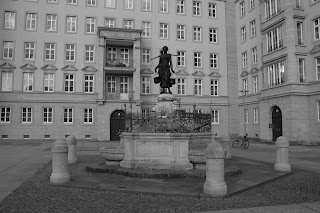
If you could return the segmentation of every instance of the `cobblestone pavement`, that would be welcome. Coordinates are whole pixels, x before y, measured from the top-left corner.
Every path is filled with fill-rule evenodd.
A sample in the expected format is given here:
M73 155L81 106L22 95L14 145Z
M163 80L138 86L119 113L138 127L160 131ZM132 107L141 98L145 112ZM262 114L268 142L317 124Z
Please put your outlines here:
M164 212L168 213L175 212L193 212L244 208L308 202L316 201L320 201L320 175L315 173L297 169L293 174L282 178L248 190L230 197L222 198L198 198L183 196L168 196L156 194L126 193L122 192L91 190L93 189L70 188L54 186L49 183L49 179L51 171L51 164L47 164L44 168L40 170L37 174L23 184L0 203L0 213L8 213L12 212L17 213L44 213L48 212L53 213L63 213L67 212L88 213L110 212L115 213L120 212L133 213Z

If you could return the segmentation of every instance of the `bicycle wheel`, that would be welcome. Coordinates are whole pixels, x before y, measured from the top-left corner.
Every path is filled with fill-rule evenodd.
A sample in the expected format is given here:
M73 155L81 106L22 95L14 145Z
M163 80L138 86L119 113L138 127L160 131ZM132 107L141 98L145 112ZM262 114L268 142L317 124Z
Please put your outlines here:
M239 140L235 140L232 144L232 147L235 148L239 146Z
M249 145L249 141L246 139L244 139L243 143L243 147L244 149L248 149Z

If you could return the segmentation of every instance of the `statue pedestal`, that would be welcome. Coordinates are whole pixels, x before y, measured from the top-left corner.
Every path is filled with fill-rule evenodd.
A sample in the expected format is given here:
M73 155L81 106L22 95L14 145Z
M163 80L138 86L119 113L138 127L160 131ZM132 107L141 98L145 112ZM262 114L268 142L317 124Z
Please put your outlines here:
M158 103L155 104L157 105L153 107L152 110L162 115L167 115L167 113L172 113L178 108L177 105L176 101L177 99L171 94L160 94L157 99Z

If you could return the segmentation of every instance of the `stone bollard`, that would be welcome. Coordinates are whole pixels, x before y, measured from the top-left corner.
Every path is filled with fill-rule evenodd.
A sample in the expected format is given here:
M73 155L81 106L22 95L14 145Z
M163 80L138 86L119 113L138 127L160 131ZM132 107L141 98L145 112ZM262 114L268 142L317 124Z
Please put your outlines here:
M274 169L278 171L291 171L291 167L289 163L289 143L287 138L283 136L279 136L281 137L278 137L275 144L276 148L276 162L274 166Z
M50 178L50 182L55 184L59 184L67 182L71 181L70 180L70 176L68 168L68 146L63 138L59 140L57 140L53 143L52 150L52 172Z
M68 164L73 164L77 163L76 148L77 141L76 140L75 136L71 135L67 137L66 142L68 146L69 151L68 152Z
M226 159L230 159L231 157L231 147L230 142L230 138L227 134L227 136L222 136L221 139L221 144L224 151L226 151Z
M227 194L227 186L224 180L224 166L225 150L224 152L220 144L218 143L213 139L211 143L208 146L205 152L206 160L206 180L204 184L203 189L204 193L208 194L213 197L222 196Z

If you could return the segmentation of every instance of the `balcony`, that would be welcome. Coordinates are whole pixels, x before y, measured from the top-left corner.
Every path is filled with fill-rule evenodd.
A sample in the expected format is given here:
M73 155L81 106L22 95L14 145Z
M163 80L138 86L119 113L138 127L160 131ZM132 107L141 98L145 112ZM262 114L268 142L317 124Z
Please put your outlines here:
M132 73L136 70L133 66L133 59L114 58L106 58L105 66L104 68L106 72L106 73L113 74L134 74Z

